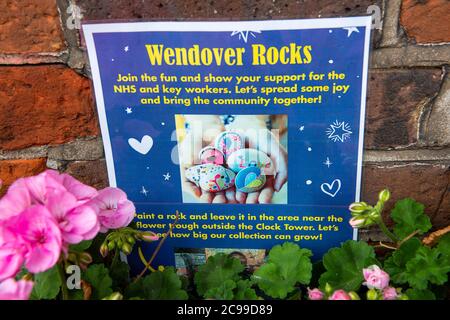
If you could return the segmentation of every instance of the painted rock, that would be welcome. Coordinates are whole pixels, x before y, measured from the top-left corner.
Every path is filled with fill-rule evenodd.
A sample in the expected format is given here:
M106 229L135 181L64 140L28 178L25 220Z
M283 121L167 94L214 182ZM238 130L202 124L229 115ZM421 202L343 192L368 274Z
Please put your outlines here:
M204 190L210 192L216 192L224 190L234 186L235 180L235 173L231 170L219 165L209 164L206 172L201 172L200 177L199 186Z
M203 164L194 166L191 167L186 169L185 172L185 177L190 181L198 185L200 181L201 176L208 174L209 172L213 170L214 164Z
M202 164L208 164L208 163L212 164L223 165L224 163L224 157L223 153L219 150L211 146L209 146L204 148L200 151L199 156L200 159Z
M217 137L215 141L215 147L222 152L226 159L230 154L231 154L236 151L245 147L244 146L245 141L239 134L235 132L227 131L228 132L223 132L219 135Z
M235 184L237 190L245 193L249 193L257 191L261 189L264 185L266 181L266 177L261 171L261 169L255 166L251 166L238 171L240 172L236 175Z
M259 150L246 148L247 149L241 149L234 152L227 158L227 163L228 167L236 173L243 169L251 166L255 166L259 168L266 174L270 174L272 167L272 162L270 158L263 152Z

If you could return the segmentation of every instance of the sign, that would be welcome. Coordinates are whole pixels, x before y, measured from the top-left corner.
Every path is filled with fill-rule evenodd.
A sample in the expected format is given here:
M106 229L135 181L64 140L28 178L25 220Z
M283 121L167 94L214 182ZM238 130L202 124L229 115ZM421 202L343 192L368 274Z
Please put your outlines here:
M361 172L371 17L329 19L223 22L156 22L89 24L83 25L93 78L110 184L122 188L136 205L137 211L135 222L138 228L152 230L167 238L153 265L176 265L181 273L187 273L217 251L227 252L240 258L250 267L255 267L265 258L266 250L279 243L290 241L312 250L316 260L329 249L356 235L348 223L350 216L348 205L360 197ZM140 244L140 257L135 251L128 261L137 273L143 268L143 259L149 259L157 244Z

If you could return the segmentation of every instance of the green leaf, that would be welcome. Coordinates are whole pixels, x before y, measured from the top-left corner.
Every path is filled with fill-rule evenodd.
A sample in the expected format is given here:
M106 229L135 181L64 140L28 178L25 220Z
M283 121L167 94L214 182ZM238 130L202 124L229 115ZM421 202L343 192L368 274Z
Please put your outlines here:
M237 287L235 281L229 279L229 280L224 281L222 284L215 288L211 288L205 293L204 297L208 299L225 300L232 300L234 296L233 290Z
M426 232L432 227L430 220L428 216L424 214L424 205L415 201L411 198L407 198L402 200L397 201L395 206L391 212L391 216L396 224L394 227L394 233L401 239L405 238L409 235L418 230L420 235Z
M447 257L443 255L436 249L432 249L428 247L423 246L418 248L413 258L406 263L406 270L405 275L408 282L414 289L426 289L428 285L428 282L439 285L444 284L448 279L447 273L450 272L450 265L448 264Z
M70 245L69 249L70 251L79 252L83 252L87 250L91 245L92 244L92 240L86 240L74 245Z
M449 258L450 258L450 233L447 233L439 239L439 241L437 247L436 247L439 252Z
M84 294L82 290L69 290L69 300L84 300Z
M395 251L393 253L390 257L385 260L384 265L384 270L389 274L392 281L397 284L402 284L407 282L406 267L407 262L411 260L415 255L417 251L422 245L420 239L413 237L401 245L401 247Z
M188 296L185 290L182 289L182 282L180 278L176 273L174 267L168 267L161 271L157 271L150 274L129 285L125 292L125 296L129 298L141 298L151 300L186 300Z
M198 294L204 296L207 291L213 288L215 288L221 285L228 280L238 281L240 278L239 274L244 270L244 267L239 260L223 253L220 253L208 258L207 262L199 267L197 272L194 277L194 281L196 285Z
M427 289L423 290L420 290L411 288L407 290L406 291L405 293L409 299L410 300L436 300L436 298L435 294L431 291Z
M34 275L34 284L33 289L31 295L31 299L52 299L56 298L60 290L61 284L60 278L58 272L58 267L56 264L54 267L44 272L40 273Z
M98 300L108 296L113 293L112 286L112 280L110 276L107 268L102 264L96 264L89 266L82 276L82 278L92 286L92 293L91 300Z
M250 280L240 280L236 283L236 287L234 295L234 300L258 300L259 298L256 293L254 289L252 288L253 282Z
M122 261L117 261L117 262L113 264L110 268L110 275L113 281L113 288L118 288L126 286L129 282L129 274L130 268L128 264Z
M141 278L140 278L136 281L132 281L126 288L124 294L125 298L130 299L136 298L137 299L143 299L144 293L144 285L143 281L145 277Z
M285 298L288 294L294 290L297 283L308 284L311 278L312 270L312 264L310 258L312 254L310 250L306 249L302 249L296 244L287 242L282 245L277 245L273 247L269 253L267 262L260 267L254 274L254 279L257 284L265 293L274 298Z
M338 248L331 248L323 257L323 265L327 271L320 276L319 283L321 288L325 287L326 283L328 283L335 289L342 289L348 291L357 291L360 287L364 279L362 269L371 265L378 264L373 248L363 241L355 241L349 240L342 244L342 246Z

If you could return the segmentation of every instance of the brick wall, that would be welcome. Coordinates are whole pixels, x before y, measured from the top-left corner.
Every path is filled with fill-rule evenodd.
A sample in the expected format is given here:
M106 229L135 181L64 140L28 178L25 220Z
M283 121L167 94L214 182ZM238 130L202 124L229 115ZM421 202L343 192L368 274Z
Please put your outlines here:
M375 4L382 9L382 28L374 31L369 83L363 181L363 200L375 201L378 189L390 187L394 199L410 196L426 204L426 211L438 228L450 224L450 80L448 75L450 60L450 0L310 0L294 1L260 0L183 1L119 0L1 0L0 5L0 177L6 187L16 178L37 173L48 167L69 173L90 184L100 188L107 185L106 167L92 94L89 66L77 30L72 28L68 9L71 3L80 6L85 19L154 19L158 20L193 19L264 19L329 17L365 14L368 6ZM377 238L376 231L363 236Z

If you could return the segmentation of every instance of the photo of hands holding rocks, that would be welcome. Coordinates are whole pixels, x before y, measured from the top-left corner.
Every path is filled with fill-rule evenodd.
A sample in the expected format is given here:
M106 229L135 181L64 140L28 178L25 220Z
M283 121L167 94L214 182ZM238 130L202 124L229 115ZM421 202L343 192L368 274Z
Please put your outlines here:
M287 115L175 115L176 121L179 159L184 203L255 204L287 204Z

